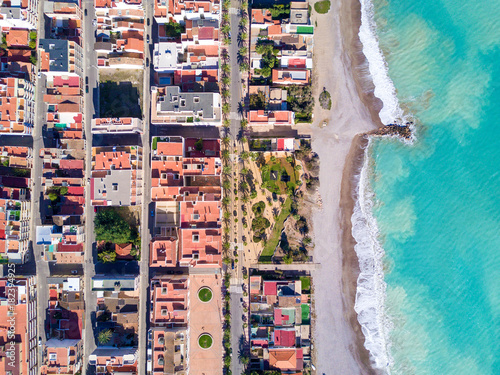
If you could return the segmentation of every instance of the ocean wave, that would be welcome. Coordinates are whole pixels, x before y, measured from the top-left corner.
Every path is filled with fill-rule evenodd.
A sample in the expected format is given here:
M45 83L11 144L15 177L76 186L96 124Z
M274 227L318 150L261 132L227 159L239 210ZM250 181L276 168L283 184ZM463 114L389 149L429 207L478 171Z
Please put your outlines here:
M388 74L388 67L378 42L374 12L372 0L360 0L361 6L361 23L359 33L359 37L362 44L362 50L368 62L368 68L374 84L374 95L382 101L383 106L379 113L382 123L386 125L394 123L406 123L404 112L400 106L396 93L395 87Z
M385 313L386 285L384 279L383 260L385 253L378 240L378 225L372 214L373 202L373 193L369 184L369 167L370 158L368 153L370 147L371 139L365 149L363 166L356 177L357 187L355 191L355 205L352 217L352 235L356 242L355 249L359 261L360 273L358 277L355 308L365 339L365 346L369 352L374 367L388 373L393 361L390 352L389 332L392 328L392 324Z

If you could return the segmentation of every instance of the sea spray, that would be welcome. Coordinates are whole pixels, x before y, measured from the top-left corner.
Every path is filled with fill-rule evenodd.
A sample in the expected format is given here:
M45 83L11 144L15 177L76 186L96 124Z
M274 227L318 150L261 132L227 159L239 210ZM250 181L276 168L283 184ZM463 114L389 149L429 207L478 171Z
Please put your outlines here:
M394 85L388 74L388 67L379 45L376 30L376 23L374 17L374 8L372 0L360 0L361 6L361 23L359 33L359 37L362 44L362 50L368 62L368 68L374 84L374 95L382 101L383 106L380 111L379 116L383 124L387 125L396 122L405 123L406 119L397 99L396 90Z
M388 335L392 325L385 314L386 285L384 279L383 260L385 253L378 240L378 229L376 221L372 214L373 202L373 195L369 183L370 160L369 153L371 142L370 139L364 151L364 161L361 169L356 177L357 187L355 191L355 205L352 217L352 235L356 242L355 249L358 257L360 272L357 282L357 288L355 308L365 339L365 346L369 351L374 367L388 372L393 360L389 353L390 345L388 339Z

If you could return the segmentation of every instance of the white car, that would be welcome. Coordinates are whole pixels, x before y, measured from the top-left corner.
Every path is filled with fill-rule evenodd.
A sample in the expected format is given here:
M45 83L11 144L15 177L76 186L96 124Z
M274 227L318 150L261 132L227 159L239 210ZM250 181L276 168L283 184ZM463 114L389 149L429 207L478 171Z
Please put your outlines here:
M38 72L38 78L41 78L41 72Z
M97 22L95 18L92 23L95 28L97 26Z

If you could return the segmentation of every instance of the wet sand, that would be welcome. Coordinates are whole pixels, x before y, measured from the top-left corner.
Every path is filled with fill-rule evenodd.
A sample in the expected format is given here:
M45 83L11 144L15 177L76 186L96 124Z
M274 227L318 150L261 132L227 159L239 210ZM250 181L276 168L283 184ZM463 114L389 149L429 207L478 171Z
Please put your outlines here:
M316 21L313 88L317 99L324 86L333 98L331 111L316 108L313 129L313 149L320 157L320 192L323 206L315 210L313 217L315 248L315 261L321 263L321 268L314 273L314 303L315 327L313 337L315 353L313 360L317 374L333 375L338 374L376 374L371 366L368 352L364 347L364 339L354 308L357 279L359 272L358 260L354 248L355 243L351 233L351 217L354 204L352 191L354 187L353 178L358 171L363 158L363 145L366 140L362 135L381 126L378 114L381 104L373 95L373 84L369 78L367 66L358 37L360 18L360 5L358 0L332 0L330 12L324 16L313 13L312 22Z

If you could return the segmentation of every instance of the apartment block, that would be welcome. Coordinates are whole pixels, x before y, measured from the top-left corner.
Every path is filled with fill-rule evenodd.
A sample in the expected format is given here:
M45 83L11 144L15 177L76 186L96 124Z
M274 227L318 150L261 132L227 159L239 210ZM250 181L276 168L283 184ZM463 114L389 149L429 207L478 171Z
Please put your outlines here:
M37 336L36 280L33 276L29 277L5 278L0 278L0 314L3 318L0 324L0 341L3 349L0 353L0 373L5 374L18 374L37 375L37 353L38 349Z
M29 81L23 78L8 77L4 78L0 78L0 134L14 134L21 135L31 134L34 122L34 85Z
M177 137L153 138L151 167L152 171L152 199L155 203L155 226L153 240L150 245L150 267L200 267L217 268L221 266L222 257L221 246L221 179L220 140L201 140Z
M143 130L143 123L141 119L135 118L98 118L96 119L92 119L92 133L101 134L117 134L137 133L142 134Z
M90 184L92 205L97 206L123 206L138 205L142 203L142 147L138 146L125 146L121 147L107 146L105 147L96 147L92 149L92 174L90 180Z
M182 92L178 86L168 86L166 87L152 87L151 104L151 120L153 124L171 123L187 125L191 124L202 125L221 125L221 99L219 93L205 92Z
M83 51L81 46L76 42L71 40L55 39L39 39L39 58L41 66L41 72L47 75L60 75L62 72L83 77Z

